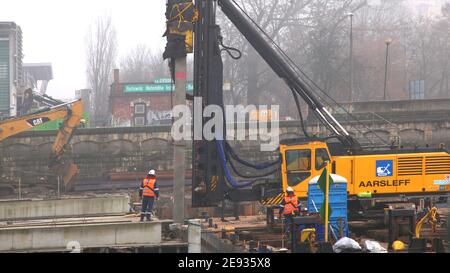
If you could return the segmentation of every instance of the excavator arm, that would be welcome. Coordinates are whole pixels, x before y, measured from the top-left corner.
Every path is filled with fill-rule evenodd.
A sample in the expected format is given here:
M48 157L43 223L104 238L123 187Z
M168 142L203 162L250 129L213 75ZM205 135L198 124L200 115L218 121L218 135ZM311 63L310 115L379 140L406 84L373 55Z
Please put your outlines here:
M47 107L36 112L19 117L15 117L4 120L0 122L0 142L7 138L25 131L31 130L35 127L57 119L64 119L68 116L70 111L73 112L72 108L79 108L81 104L81 112L83 107L81 100L71 102L51 107Z
M439 221L439 215L436 207L432 207L419 221L416 225L415 230L415 232L416 238L420 238L420 234L423 224L427 222L431 224L433 234L434 233L436 233L436 228Z
M37 112L22 116L8 119L0 122L0 141L12 136L31 129L35 127L49 122L54 120L63 119L63 122L59 129L53 145L49 161L49 168L59 176L62 176L66 189L70 188L71 183L78 171L76 164L66 164L61 160L67 144L70 142L75 128L79 126L82 119L83 109L83 104L81 100L76 100L74 101L50 107L45 108Z
M74 130L79 127L82 119L83 109L83 104L81 100L77 100L71 104L66 109L66 114L63 122L59 129L54 143L52 147L52 152L50 156L49 163L49 168L57 174L62 176L66 191L72 189L72 183L75 177L78 172L78 168L76 164L70 163L66 163L62 161L62 156L65 152L66 146L70 141L73 135Z

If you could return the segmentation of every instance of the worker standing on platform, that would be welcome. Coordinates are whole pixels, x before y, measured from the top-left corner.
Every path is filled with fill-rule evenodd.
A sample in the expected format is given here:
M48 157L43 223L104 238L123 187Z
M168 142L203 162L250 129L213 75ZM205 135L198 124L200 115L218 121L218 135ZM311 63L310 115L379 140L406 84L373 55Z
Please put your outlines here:
M140 195L142 198L141 216L140 221L142 222L146 216L147 221L152 221L152 212L155 199L159 199L159 188L156 179L156 173L153 169L148 172L148 175L144 178L142 183L140 187Z
M293 189L289 186L286 190L286 195L282 201L279 207L280 208L279 213L281 218L282 215L284 218L285 231L288 235L290 228L290 224L292 220L295 215L299 215L300 208L300 204L298 200L298 198L295 194Z

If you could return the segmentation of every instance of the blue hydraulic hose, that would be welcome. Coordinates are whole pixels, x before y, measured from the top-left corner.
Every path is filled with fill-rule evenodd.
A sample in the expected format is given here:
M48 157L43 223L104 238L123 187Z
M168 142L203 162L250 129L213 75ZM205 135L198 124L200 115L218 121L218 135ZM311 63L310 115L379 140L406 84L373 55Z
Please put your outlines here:
M265 169L275 165L279 163L280 162L280 158L274 161L266 162L258 164L254 164L250 162L244 160L240 158L239 157L234 151L228 143L226 143L227 150L230 154L232 157L234 159L243 165L259 170Z
M227 165L223 144L223 140L216 140L216 145L222 165L226 179L231 185L234 188L244 188L249 186L253 184L256 180L251 181L247 181L244 183L239 183L233 178Z

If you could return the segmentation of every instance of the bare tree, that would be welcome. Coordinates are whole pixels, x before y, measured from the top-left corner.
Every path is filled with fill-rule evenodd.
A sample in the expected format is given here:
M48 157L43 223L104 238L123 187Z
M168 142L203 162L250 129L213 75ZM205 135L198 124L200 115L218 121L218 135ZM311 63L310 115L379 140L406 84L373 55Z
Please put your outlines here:
M121 59L120 64L122 79L128 82L148 82L154 80L155 78L170 77L170 74L167 67L162 58L162 52L156 52L154 55L152 52L147 46L143 45L138 45L125 56Z
M415 16L405 1L327 0L270 1L260 0L236 0L245 11L293 60L327 95L340 102L346 102L349 96L350 54L350 13L354 14L352 24L353 50L353 101L382 100L385 74L385 60L388 38L392 39L389 49L387 87L388 85L388 99L407 99L409 82L413 80L425 80L427 97L432 98L450 95L449 87L450 71L449 44L450 4L444 5L442 11L443 16L436 18L420 18ZM287 107L281 107L282 115L296 116L292 96L282 83L256 53L232 24L223 16L218 16L224 44L242 50L242 59L234 60L224 53L224 78L233 82L232 103L278 103ZM327 97L319 92L322 97Z
M450 93L449 83L450 75L450 16L444 16L438 20L430 18L419 18L409 24L409 32L406 37L407 49L407 55L408 61L406 69L407 77L409 83L420 81L424 82L423 91L426 98L436 98L449 97Z
M334 99L342 102L348 98L349 82L348 83L349 67L349 31L350 27L348 14L358 12L367 2L363 0L316 0L311 3L305 8L304 15L296 22L289 27L290 39L286 41L289 55L291 55L295 62L303 71L312 80L323 90Z
M358 10L365 5L366 1L362 0L327 0L275 1L254 0L239 2L246 12L268 35L271 39L275 40L288 55L323 89L336 99L346 97L347 88L348 52L346 45L348 38L347 14ZM228 57L225 58L224 75L226 79L230 79L234 83L233 103L244 103L247 96L247 103L259 104L257 102L276 103L289 106L281 108L283 115L296 116L296 110L292 101L292 94L261 59L234 27L227 20L222 18L220 23L225 43L239 49L244 53L241 60L235 61Z
M357 13L355 29L355 87L359 100L380 100L383 96L385 61L383 57L386 53L386 38L392 38L392 43L389 47L388 77L387 81L388 91L388 99L407 99L412 94L409 94L411 84L424 84L417 88L425 93L425 98L431 98L448 97L448 82L450 67L450 63L448 58L450 35L449 29L450 21L445 11L446 4L443 8L443 16L434 17L415 15L407 7L404 3L396 1L381 1L379 5L366 7Z
M104 126L108 124L109 120L108 111L109 113L109 108L110 78L113 67L114 67L117 54L117 35L110 16L106 16L102 17L99 17L95 23L91 25L86 37L87 75L88 81L93 91L93 122L95 126Z
M356 13L354 17L354 75L354 99L363 101L383 99L385 67L386 40L392 39L389 49L388 75L387 82L388 90L387 99L406 99L404 90L405 80L405 67L406 65L404 36L407 28L412 17L411 11L402 1L380 1L378 5L367 5Z
M239 103L258 104L263 101L267 103L267 97L271 98L274 95L270 92L276 76L257 54L257 53L247 42L232 24L225 17L219 17L219 23L221 27L224 38L224 43L238 49L242 52L242 59L238 60L234 60L228 56L225 57L224 64L224 77L233 83L233 91L232 95L233 103L237 104ZM243 9L268 35L272 39L279 41L285 32L288 22L294 18L304 8L306 4L312 2L311 0L296 0L298 1L284 0L269 1L263 0L237 1Z

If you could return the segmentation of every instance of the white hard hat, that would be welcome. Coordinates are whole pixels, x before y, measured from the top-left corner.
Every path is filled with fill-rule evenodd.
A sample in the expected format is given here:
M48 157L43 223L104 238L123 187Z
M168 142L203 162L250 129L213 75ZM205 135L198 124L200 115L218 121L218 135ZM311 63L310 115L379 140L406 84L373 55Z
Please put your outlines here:
M156 173L156 171L152 169L147 173L150 175L155 175Z
M290 187L289 187L285 190L288 192L294 192L294 190Z

